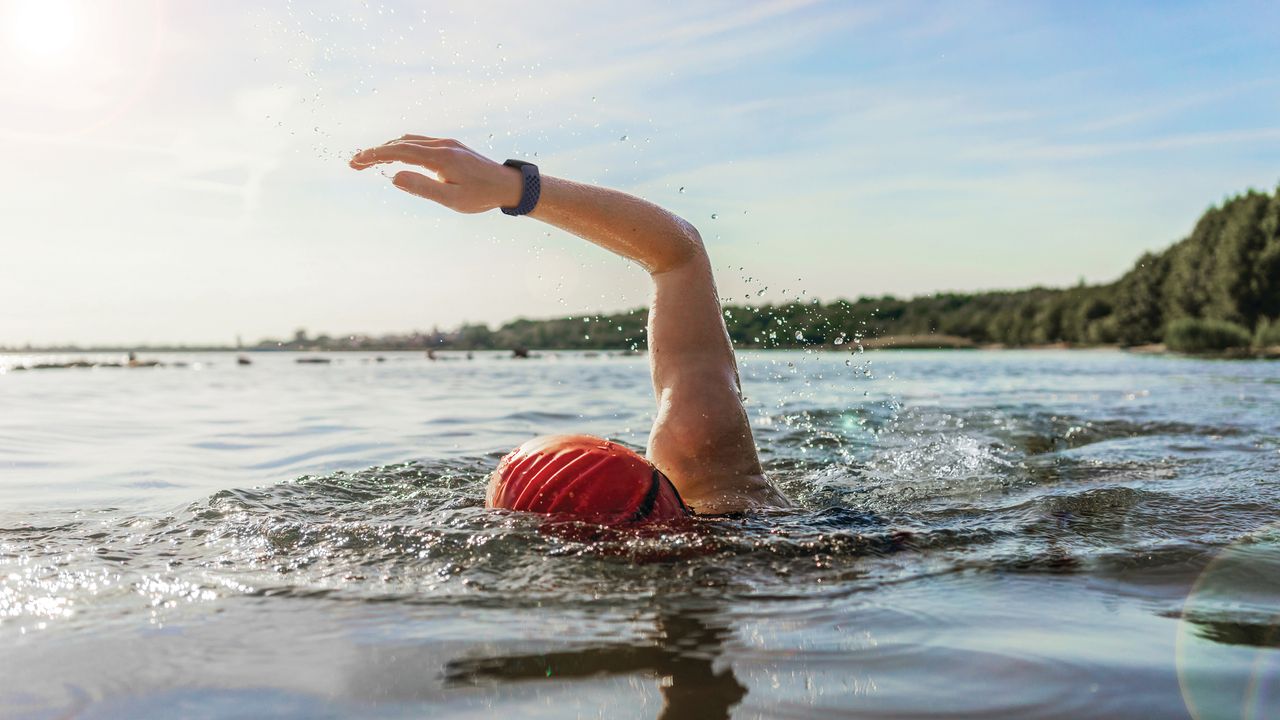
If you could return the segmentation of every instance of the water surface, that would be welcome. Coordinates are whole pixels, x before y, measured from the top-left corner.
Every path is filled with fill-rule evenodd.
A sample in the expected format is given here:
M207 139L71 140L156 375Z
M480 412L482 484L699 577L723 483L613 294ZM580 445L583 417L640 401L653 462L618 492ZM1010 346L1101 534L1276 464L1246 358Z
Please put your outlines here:
M645 358L562 353L520 362L495 353L430 362L417 354L334 354L329 364L298 364L289 353L255 354L246 368L228 354L162 355L169 367L13 371L51 358L1 355L0 359L0 715L19 717L497 717L1278 717L1280 702L1280 363L1225 362L1093 352L745 353L741 361L748 404L766 468L796 502L796 510L622 532L482 509L484 476L510 447L540 432L592 432L643 448L653 411Z

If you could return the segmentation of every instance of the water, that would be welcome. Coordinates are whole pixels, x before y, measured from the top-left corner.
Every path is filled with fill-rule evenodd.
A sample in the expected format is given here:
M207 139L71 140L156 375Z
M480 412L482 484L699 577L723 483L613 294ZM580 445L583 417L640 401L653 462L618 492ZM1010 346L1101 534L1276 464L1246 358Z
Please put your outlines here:
M767 469L799 506L791 511L622 532L482 509L484 477L506 450L535 433L586 431L643 447L652 411L645 358L560 353L522 362L494 354L429 362L417 354L335 355L328 365L299 365L291 354L257 354L248 368L224 354L159 356L186 367L8 371L0 380L0 717L319 717L1061 717L1280 718L1280 364L1047 351L1043 352L747 353L741 359L748 404ZM36 360L7 355L0 368Z

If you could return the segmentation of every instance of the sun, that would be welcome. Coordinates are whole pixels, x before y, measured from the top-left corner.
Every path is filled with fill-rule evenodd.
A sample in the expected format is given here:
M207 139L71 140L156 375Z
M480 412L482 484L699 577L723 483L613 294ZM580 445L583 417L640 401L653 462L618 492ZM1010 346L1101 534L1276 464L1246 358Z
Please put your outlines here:
M9 43L17 55L30 62L44 64L59 64L67 60L75 46L77 35L77 15L75 3L70 0L10 0L4 17Z
M56 137L62 139L88 132L114 120L140 100L155 76L163 31L163 0L0 0L0 109L0 141L9 136L28 138Z

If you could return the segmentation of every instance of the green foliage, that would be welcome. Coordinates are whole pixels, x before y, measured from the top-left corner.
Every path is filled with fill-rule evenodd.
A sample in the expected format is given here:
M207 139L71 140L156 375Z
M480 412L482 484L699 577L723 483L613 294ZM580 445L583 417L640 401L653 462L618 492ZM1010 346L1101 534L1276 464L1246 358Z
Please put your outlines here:
M1251 333L1245 328L1232 322L1210 319L1181 318L1170 323L1165 332L1165 343L1172 350L1191 353L1210 352L1249 347L1252 339Z
M1260 324L1254 340L1255 347L1263 348L1280 347L1280 319L1273 319L1269 320L1265 320Z
M1162 255L1147 253L1140 258L1136 266L1117 283L1116 291L1117 305L1115 314L1118 340L1125 345L1135 345L1159 341L1162 336L1166 309L1162 300L1163 288L1169 273L1169 253Z
M1206 315L1232 321L1251 328L1257 324L1268 278L1259 276L1256 260L1266 248L1268 242L1262 223L1271 205L1269 196L1250 191L1247 195L1232 201L1225 209L1229 209L1219 236L1213 239L1213 271L1207 282L1209 305Z
M1190 236L1177 244L1165 254L1168 264L1168 275L1164 283L1165 317L1169 320L1185 317L1225 320L1252 329L1257 327L1261 318L1280 315L1280 193L1279 189L1271 195L1252 191L1228 200L1220 207L1210 208L1200 220Z

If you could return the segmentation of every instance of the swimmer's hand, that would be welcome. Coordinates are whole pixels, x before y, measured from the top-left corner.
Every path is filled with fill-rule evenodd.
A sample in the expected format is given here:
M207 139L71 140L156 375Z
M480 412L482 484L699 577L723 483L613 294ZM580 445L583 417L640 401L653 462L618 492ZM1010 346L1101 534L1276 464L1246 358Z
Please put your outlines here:
M523 180L520 170L495 162L472 150L456 140L407 134L400 139L358 152L348 164L359 171L375 165L399 162L427 169L434 177L411 171L399 171L392 177L393 185L405 191L433 201L460 213L479 213L501 207L513 207L519 204L523 189Z

